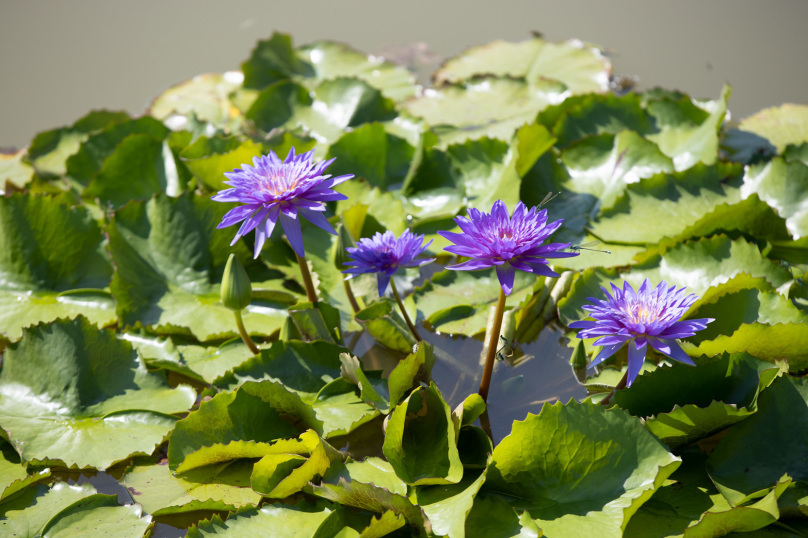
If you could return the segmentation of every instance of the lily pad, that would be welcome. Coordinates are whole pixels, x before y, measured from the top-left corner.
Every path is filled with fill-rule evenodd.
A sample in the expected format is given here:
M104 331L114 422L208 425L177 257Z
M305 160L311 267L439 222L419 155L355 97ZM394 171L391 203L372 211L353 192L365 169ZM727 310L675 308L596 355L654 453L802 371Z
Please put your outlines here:
M107 326L115 322L115 301L104 289L111 281L112 267L106 253L100 228L84 207L70 207L58 197L15 194L0 198L0 284L0 332L13 341L21 336L23 327L40 322L81 314L87 316L91 322Z
M233 313L221 305L219 286L226 259L230 252L235 252L250 276L254 287L282 288L282 274L269 270L260 262L250 262L248 248L241 242L229 248L232 231L217 230L216 226L229 207L206 198L187 194L175 199L161 194L148 202L130 204L116 213L108 227L109 249L117 269L110 286L117 302L118 315L125 325L147 325L160 334L190 334L202 340L237 336ZM269 335L278 330L286 317L286 305L273 301L255 299L243 314L244 323L253 335Z
M537 37L532 39L516 43L497 41L478 47L472 48L446 62L434 75L435 84L440 84L461 82L478 75L489 74L500 76L523 77L532 84L539 83L544 79L558 80L568 87L572 94L596 92L604 92L608 89L611 64L596 47L574 40L561 43L552 43Z
M148 373L129 343L116 339L112 331L96 329L84 317L73 320L62 320L25 329L21 340L6 350L0 379L0 423L24 462L53 462L67 466L104 468L137 454L150 454L174 425L175 419L169 414L184 412L193 405L196 395L188 385L171 389L160 375Z
M517 506L528 508L537 525L547 534L621 536L631 516L664 482L680 463L680 459L669 453L662 444L624 411L615 409L608 410L590 402L579 403L572 401L567 404L545 405L539 415L530 415L523 421L514 422L513 431L494 450L485 485L486 489L515 497ZM533 447L525 452L525 446Z
M808 141L808 106L796 104L783 104L783 105L762 110L740 121L739 128L744 131L756 134L770 141L776 148L778 152L782 153L788 144L798 144Z
M776 158L765 164L752 166L747 170L741 190L741 195L746 198L755 194L775 210L780 217L784 219L789 232L794 239L799 239L808 235L808 202L805 194L808 189L808 165L798 161L787 162L780 158Z

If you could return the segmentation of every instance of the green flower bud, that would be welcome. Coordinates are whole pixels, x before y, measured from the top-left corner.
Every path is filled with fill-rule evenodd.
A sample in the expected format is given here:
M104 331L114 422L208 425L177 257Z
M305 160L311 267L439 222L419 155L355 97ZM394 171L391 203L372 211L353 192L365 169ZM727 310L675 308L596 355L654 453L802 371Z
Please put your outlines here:
M221 300L224 306L235 311L239 311L245 308L250 304L252 292L249 278L243 267L237 259L234 254L230 254L224 272L221 287Z

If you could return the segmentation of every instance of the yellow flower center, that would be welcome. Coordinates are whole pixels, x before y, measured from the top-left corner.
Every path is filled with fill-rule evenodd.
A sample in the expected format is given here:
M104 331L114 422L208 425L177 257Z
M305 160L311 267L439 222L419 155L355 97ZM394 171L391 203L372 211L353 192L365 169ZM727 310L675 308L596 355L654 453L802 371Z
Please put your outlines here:
M647 324L656 321L657 317L656 313L652 312L648 309L646 305L640 303L635 309L632 313L633 319L632 321L635 323Z

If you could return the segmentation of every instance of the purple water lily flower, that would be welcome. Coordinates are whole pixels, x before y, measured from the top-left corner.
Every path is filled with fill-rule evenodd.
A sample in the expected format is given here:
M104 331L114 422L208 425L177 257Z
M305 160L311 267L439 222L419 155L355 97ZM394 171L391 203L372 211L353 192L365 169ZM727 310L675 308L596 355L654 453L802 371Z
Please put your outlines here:
M685 288L677 289L663 281L653 289L647 278L636 292L627 281L622 290L612 283L612 296L605 288L601 288L608 299L587 298L594 304L581 307L589 312L594 321L577 321L570 324L570 328L582 329L578 334L579 338L599 338L593 343L603 347L587 368L591 368L610 357L628 342L628 363L627 386L631 385L638 374L644 361L648 345L674 360L695 366L691 358L684 352L675 339L693 336L696 332L705 328L713 319L707 318L678 321L697 299L695 294L685 295Z
M382 234L378 232L371 238L361 238L356 247L347 248L346 252L354 259L344 264L352 267L342 272L352 274L351 278L360 274L371 273L377 273L379 297L383 296L389 284L390 279L399 267L416 267L432 262L435 258L425 259L415 259L420 255L431 245L432 241L424 245L424 235L413 235L409 230L405 230L398 239L390 230Z
M297 155L292 147L285 160L281 161L274 152L253 159L253 166L246 165L224 174L230 181L224 182L232 187L219 192L211 199L222 202L238 202L244 204L229 211L217 227L221 229L243 221L231 245L244 235L255 229L254 257L257 258L266 240L271 234L279 220L294 251L302 258L305 254L299 217L303 217L331 234L337 234L324 215L325 202L348 199L345 195L335 192L331 188L355 176L352 175L333 177L322 174L335 159L313 163L312 159L313 151Z
M529 211L522 202L518 202L512 216L509 217L506 205L499 199L493 206L490 215L471 207L467 210L468 218L458 216L454 220L461 229L462 233L438 231L440 235L456 244L445 248L449 252L472 259L446 268L456 270L477 270L495 267L503 291L507 296L512 292L516 270L554 277L560 276L549 268L547 258L561 258L577 256L579 252L560 252L569 247L571 243L542 243L561 226L563 218L548 224L547 211L533 207Z

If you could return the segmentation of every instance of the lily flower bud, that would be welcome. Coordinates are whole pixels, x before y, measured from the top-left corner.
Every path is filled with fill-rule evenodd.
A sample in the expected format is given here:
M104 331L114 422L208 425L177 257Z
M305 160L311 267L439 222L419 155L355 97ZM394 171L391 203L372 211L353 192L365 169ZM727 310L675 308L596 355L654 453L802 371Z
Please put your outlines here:
M234 254L230 254L224 270L221 287L221 300L223 305L229 309L239 311L247 307L250 303L252 294L250 281L246 272Z

